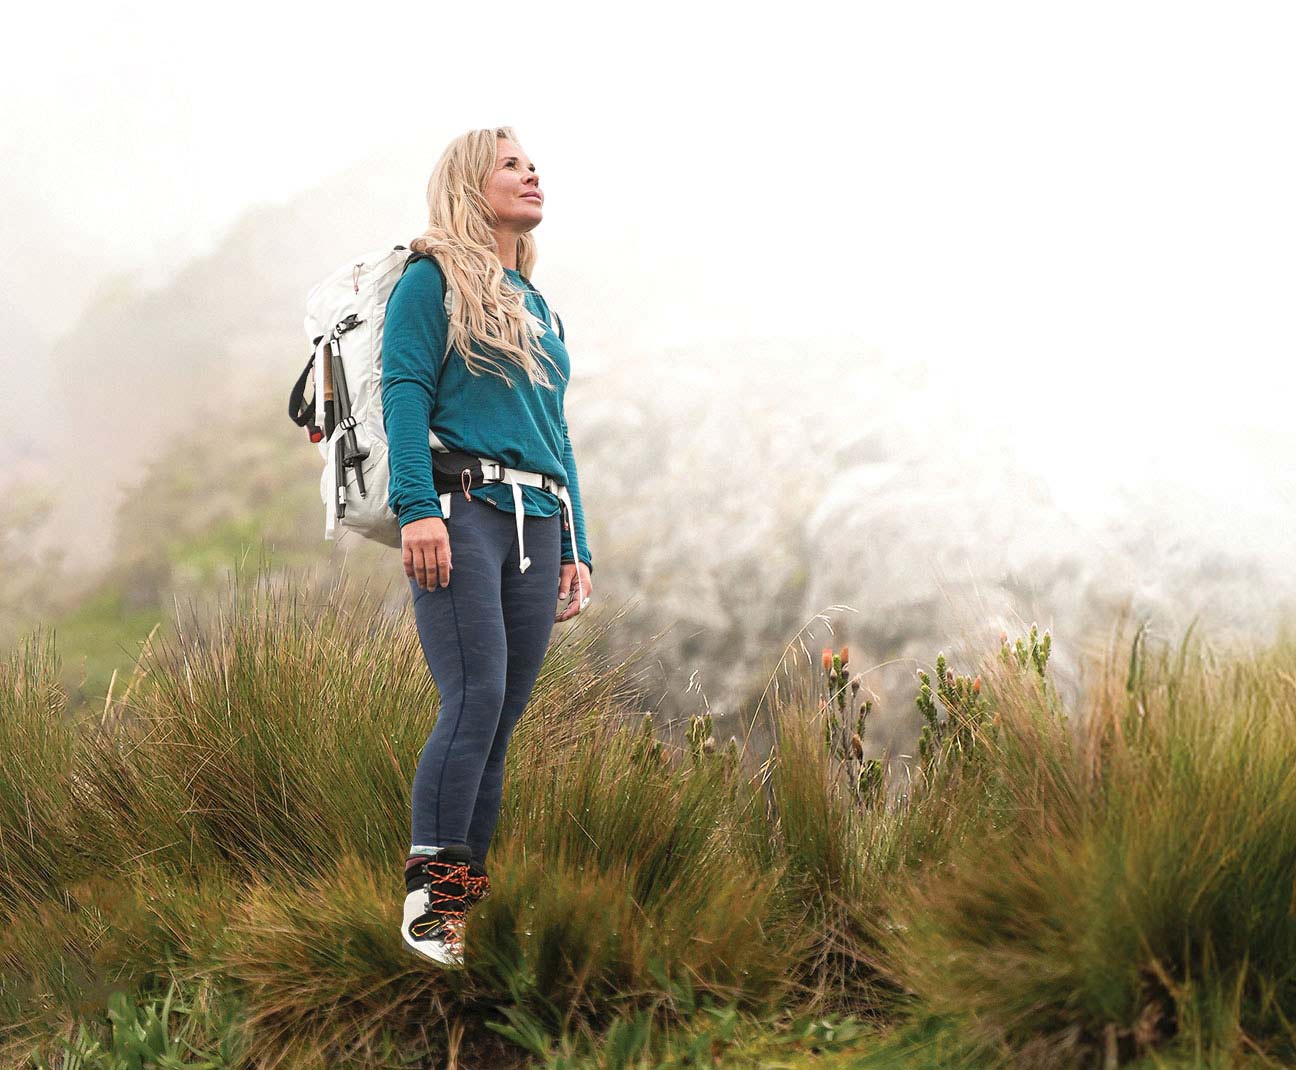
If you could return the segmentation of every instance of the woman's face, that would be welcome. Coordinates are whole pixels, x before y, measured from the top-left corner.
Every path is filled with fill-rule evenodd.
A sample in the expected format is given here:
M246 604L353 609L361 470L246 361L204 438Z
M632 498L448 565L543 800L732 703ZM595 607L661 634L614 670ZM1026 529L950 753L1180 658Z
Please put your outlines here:
M509 139L497 139L497 151L495 167L486 184L485 195L495 217L495 223L525 234L542 220L543 200L535 167L518 146Z

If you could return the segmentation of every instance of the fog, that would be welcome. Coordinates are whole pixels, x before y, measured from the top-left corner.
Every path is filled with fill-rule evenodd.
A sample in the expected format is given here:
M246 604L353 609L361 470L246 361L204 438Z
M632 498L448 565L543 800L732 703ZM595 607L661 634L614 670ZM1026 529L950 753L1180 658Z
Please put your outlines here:
M263 397L289 385L305 356L300 304L310 283L356 253L407 240L422 228L425 180L444 142L468 127L511 123L537 166L547 199L535 280L568 323L576 379L569 397L595 556L612 589L648 597L660 614L721 632L758 609L741 573L688 574L717 542L811 574L791 609L767 610L778 628L837 601L890 606L896 620L934 610L933 593L956 572L974 589L1010 591L987 612L1036 612L1057 624L1104 586L1216 607L1234 623L1257 622L1293 591L1287 544L1296 524L1293 327L1296 161L1290 132L1292 9L1275 3L1207 10L1167 4L863 5L845 17L827 4L804 4L773 20L746 9L663 4L618 15L604 5L492 5L483 12L394 3L362 20L353 5L222 5L219 11L130 4L72 12L57 5L24 12L0 72L5 332L0 378L19 448L0 481L51 486L61 502L44 534L89 568L103 547L120 493L169 434L211 414L194 389ZM616 461L630 435L654 470L645 480ZM1074 590L1020 580L1031 568L1078 579ZM645 566L644 526L660 521L681 538L653 544ZM790 485L806 488L793 514L770 511ZM876 632L896 642L919 633L890 623ZM818 566L849 559L849 577Z

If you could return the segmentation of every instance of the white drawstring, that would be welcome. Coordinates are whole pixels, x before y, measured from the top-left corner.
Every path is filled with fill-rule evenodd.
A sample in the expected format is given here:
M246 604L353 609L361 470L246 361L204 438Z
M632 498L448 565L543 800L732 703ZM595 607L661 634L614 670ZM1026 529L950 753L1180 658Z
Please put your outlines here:
M512 487L520 561L520 572L524 573L531 563L530 559L525 556L523 535L524 519L523 497L521 486L511 474L505 477Z

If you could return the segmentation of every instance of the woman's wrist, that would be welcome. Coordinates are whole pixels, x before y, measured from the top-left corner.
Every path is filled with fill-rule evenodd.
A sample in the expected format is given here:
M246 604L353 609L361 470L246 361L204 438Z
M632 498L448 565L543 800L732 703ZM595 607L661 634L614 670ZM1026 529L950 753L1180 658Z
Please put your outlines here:
M419 520L431 518L445 520L444 515L437 509L426 506L412 506L400 511L398 522L402 528Z

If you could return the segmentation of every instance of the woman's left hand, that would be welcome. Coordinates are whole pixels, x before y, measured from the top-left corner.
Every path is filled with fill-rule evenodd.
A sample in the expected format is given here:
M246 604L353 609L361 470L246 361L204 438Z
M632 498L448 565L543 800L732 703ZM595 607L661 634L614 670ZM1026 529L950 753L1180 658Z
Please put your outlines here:
M558 599L566 607L554 619L556 623L565 621L578 614L588 605L593 588L592 581L588 567L584 562L563 562L561 566ZM579 569L579 579L583 586L584 604L577 600L577 569Z

